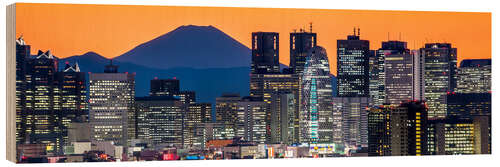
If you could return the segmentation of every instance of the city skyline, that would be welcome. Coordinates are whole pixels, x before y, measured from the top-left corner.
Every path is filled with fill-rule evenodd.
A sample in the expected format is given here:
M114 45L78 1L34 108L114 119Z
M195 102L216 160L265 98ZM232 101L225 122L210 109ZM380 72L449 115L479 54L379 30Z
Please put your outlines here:
M370 40L372 50L380 48L381 42L389 40L399 40L408 42L408 48L412 50L420 48L426 43L435 42L444 42L453 43L454 47L459 48L458 62L465 59L491 58L491 13L453 12L382 11L366 10L281 9L251 8L184 7L142 6L95 5L39 4L19 3L17 9L16 36L22 35L28 40L30 45L36 46L31 50L42 50L51 49L55 56L63 58L81 54L91 51L101 54L105 57L110 58L117 57L138 45L144 43L183 25L213 25L247 47L251 49L251 40L249 33L259 31L278 32L282 35L280 63L289 65L289 33L302 29L310 31L309 23L313 22L313 32L319 34L318 45L326 48L330 65L330 71L336 76L336 40L345 38L346 34L351 34L354 27L361 27L361 40ZM163 21L156 20L158 16L164 17ZM30 29L31 26L41 27L36 29ZM142 15L132 15L139 11ZM241 25L239 20L246 20ZM399 24L391 24L395 20ZM53 12L41 12L47 10ZM53 26L41 26L49 24ZM99 17L104 15L109 17ZM118 15L128 15L123 17Z

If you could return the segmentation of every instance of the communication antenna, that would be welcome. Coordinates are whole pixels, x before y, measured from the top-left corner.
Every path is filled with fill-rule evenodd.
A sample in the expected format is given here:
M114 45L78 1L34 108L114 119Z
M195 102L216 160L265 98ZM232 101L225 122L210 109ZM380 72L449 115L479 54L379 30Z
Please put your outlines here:
M390 41L390 32L387 33L388 41Z
M353 34L355 37L356 33L356 27L354 27L353 30Z
M360 28L358 26L358 36L360 36Z
M312 34L312 22L308 23L310 24L310 31Z

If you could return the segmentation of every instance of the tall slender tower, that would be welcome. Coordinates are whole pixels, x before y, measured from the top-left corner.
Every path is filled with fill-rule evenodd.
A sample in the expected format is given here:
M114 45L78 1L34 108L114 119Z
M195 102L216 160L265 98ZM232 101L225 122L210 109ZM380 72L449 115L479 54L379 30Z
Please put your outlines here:
M424 70L425 70L424 78L425 80L425 98L427 102L429 109L429 118L446 118L447 102L447 93L454 91L456 87L457 71L457 49L452 47L450 43L429 43L424 45L426 46L420 49L421 53L425 58Z
M311 26L311 30L308 32L302 29L298 32L294 32L290 33L290 63L289 65L293 73L294 73L298 74L303 72L306 60L307 55L310 49L316 46L317 44L317 34L312 32L312 24Z
M337 40L337 92L338 90L337 97L356 97L360 96L367 97L369 96L369 61L370 57L369 42L368 40L361 40L359 34L359 28L357 35L355 29L353 35L348 35L347 40Z
M302 76L301 86L302 90L301 96L300 121L301 134L300 136L302 142L317 143L329 143L333 142L333 129L332 106L331 102L332 98L332 87L328 60L326 51L323 47L317 46L310 50L306 59L305 67Z
M279 61L279 34L275 32L253 32L252 35L252 55L251 74L259 74L278 73L280 72Z

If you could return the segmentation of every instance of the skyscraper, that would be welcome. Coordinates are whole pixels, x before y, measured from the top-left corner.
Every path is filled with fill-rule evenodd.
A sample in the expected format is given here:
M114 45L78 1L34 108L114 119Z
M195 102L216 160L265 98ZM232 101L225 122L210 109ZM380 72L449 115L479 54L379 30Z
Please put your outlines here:
M150 141L154 146L163 144L176 146L178 148L183 148L185 139L185 128L186 114L185 105L177 99L170 96L151 96L147 97L136 97L135 99L137 115L137 127L138 137L147 141Z
M491 116L492 105L491 97L492 97L491 93L460 93L450 92L447 96L447 117L452 117L462 119L471 119L475 116Z
M250 97L245 97L237 103L237 127L236 136L241 136L244 140L258 143L262 144L266 143L270 141L270 134L268 134L267 125L268 116L267 113L270 113L270 105L264 101L254 100Z
M455 92L460 93L489 93L491 90L491 59L467 59L462 61L460 64L460 68L458 68L457 77L457 87Z
M456 87L457 59L457 49L452 47L450 43L427 43L424 48L419 49L421 53L425 58L424 70L425 72L424 76L425 82L425 98L429 107L429 118L444 118L446 115L446 110L447 106L446 101L447 92L453 92Z
M395 105L399 105L403 101L409 100L413 100L413 58L406 46L407 44L406 42L398 41L388 41L386 42L382 42L382 47L376 52L379 62L379 76L378 80L379 88L382 99L373 99L380 103L373 103L376 105L381 105L380 100L384 103Z
M135 85L134 75L127 73L118 73L118 66L116 66L111 64L106 66L104 73L89 73L90 84L89 101L89 115L91 127L91 137L92 141L113 141L116 145L128 146L127 142L135 136L135 113L134 109Z
M150 95L153 96L161 96L165 95L168 96L172 96L176 93L180 91L180 84L179 80L175 79L156 79L156 78L150 81Z
M238 109L237 105L241 100L241 98L239 94L235 93L223 93L221 97L217 97L216 100L215 121L217 123L223 124L224 127L230 131L236 132L236 124L238 120Z
M343 134L342 132L343 143L348 146L364 147L368 146L368 114L366 110L370 105L370 101L369 97L334 97L333 99L334 113L341 113L342 119L342 123L341 125Z
M320 143L333 143L333 128L332 107L331 103L332 95L332 90L331 79L328 60L326 51L323 47L317 46L309 51L306 61L304 71L302 74L301 87L301 105L299 117L300 123L301 142Z
M360 40L359 29L357 36L355 29L353 35L348 35L347 40L337 40L337 92L338 90L337 97L355 97L360 96L369 97L369 61L370 57L369 42L368 40Z
M390 132L391 124L390 122L391 118L391 106L387 105L381 106L375 106L370 108L368 112L368 156L391 156L391 130Z
M413 96L414 100L421 100L419 101L425 100L425 96L424 94L425 90L424 81L424 64L425 62L424 57L420 52L420 50L412 50L411 52L413 59Z
M271 97L271 116L270 123L271 143L280 143L291 144L297 141L295 133L296 133L295 128L296 101L294 94L273 94Z
M16 40L16 143L24 143L26 138L26 133L21 133L26 130L26 117L23 117L24 114L23 111L26 111L26 96L27 82L26 78L27 70L27 64L30 59L31 55L30 45L26 44L22 36Z
M211 113L212 107L211 103L197 103L193 104L188 104L187 106L187 110L185 111L184 120L185 118L184 125L184 145L189 147L193 147L201 144L196 142L198 138L196 135L197 126L201 125L204 123L210 123L212 122Z
M275 32L252 32L252 54L251 73L254 74L279 73L280 72L279 61L279 34Z
M302 29L301 28L299 32L294 32L290 33L290 61L289 68L290 66L292 72L296 74L298 74L303 73L307 55L310 49L311 49L317 45L317 34L312 32L312 24L311 26L311 30L308 32Z

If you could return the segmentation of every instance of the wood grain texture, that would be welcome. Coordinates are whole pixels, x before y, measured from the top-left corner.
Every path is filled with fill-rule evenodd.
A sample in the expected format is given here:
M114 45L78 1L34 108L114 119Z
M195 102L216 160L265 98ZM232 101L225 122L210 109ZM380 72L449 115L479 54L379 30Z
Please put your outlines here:
M15 124L16 120L16 97L15 93L16 89L16 79L15 75L16 71L15 41L16 19L16 4L12 4L7 6L6 21L7 29L6 40L7 44L6 49L6 83L7 81L6 98L7 102L6 107L6 138L6 159L12 162L16 163L16 128Z

